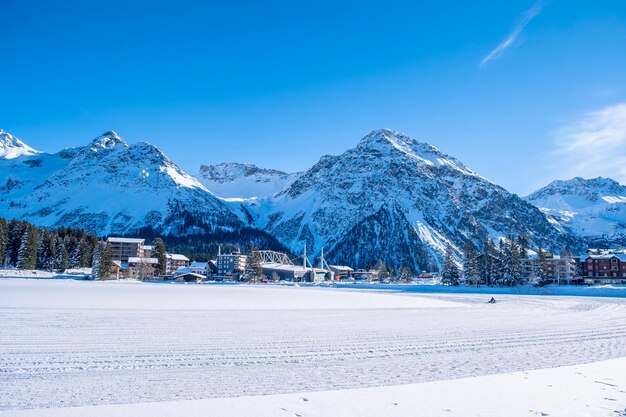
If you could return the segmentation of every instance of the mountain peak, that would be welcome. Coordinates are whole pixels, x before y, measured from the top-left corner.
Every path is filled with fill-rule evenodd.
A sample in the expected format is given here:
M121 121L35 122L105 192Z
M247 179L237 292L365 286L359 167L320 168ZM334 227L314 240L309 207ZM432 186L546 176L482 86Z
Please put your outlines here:
M381 145L386 147L390 145L394 146L401 146L414 143L414 141L405 134L386 128L374 130L364 137L358 144L357 148L376 148L380 149Z
M556 180L550 183L546 186L534 192L527 197L528 200L532 200L539 199L547 195L576 195L580 197L584 197L590 200L595 200L604 195L624 195L626 192L626 186L622 185L614 179L603 177L589 178L575 177L568 180Z
M92 148L94 151L98 151L98 149L111 149L118 145L128 146L124 139L120 136L114 131L108 131L95 138L92 142Z
M406 157L422 166L437 167L444 167L449 168L474 176L479 175L465 166L458 160L446 154L434 146L430 144L412 139L406 134L386 128L372 131L361 140L356 148L356 152L378 152L384 155L392 155L399 152Z
M24 155L32 155L40 153L40 152L30 147L16 137L5 131L0 128L0 158L7 159L12 159Z

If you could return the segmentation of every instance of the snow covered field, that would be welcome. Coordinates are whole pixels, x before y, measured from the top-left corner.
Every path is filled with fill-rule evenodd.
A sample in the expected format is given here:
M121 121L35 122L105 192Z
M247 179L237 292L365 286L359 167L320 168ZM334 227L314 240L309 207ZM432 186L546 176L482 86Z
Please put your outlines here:
M483 294L423 294L325 288L177 285L124 282L0 279L0 408L2 416L206 415L315 416L447 415L452 416L580 415L626 415L626 300L614 298L556 297L500 294L496 305L485 304L489 297ZM573 367L532 371L563 366Z

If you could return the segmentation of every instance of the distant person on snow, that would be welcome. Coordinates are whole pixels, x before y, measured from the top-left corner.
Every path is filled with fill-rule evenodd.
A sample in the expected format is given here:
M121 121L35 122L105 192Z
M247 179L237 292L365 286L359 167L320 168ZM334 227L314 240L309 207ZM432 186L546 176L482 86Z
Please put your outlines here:
M487 302L490 304L495 304L496 302L495 298L494 297L490 297L492 298Z

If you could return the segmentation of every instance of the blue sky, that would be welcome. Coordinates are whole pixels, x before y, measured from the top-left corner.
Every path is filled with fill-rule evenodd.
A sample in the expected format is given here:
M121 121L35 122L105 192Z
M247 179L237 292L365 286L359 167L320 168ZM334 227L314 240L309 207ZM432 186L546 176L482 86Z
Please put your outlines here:
M2 26L0 78L0 126L39 150L54 151L64 147L82 145L106 130L117 130L129 143L146 140L159 147L184 169L193 174L201 164L238 161L290 171L307 169L325 154L338 154L356 145L360 138L375 128L390 127L437 146L496 183L523 195L557 178L604 175L626 182L626 21L626 2L619 0L488 1L284 2L135 2L45 2L1 0ZM587 157L595 147L603 157Z

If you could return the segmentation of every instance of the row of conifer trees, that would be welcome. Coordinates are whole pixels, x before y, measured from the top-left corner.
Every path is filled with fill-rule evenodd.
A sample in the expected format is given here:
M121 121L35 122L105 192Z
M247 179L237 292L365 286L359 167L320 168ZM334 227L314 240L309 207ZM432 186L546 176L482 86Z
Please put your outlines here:
M52 271L63 271L69 268L92 267L94 252L98 246L98 238L94 235L77 228L67 228L63 227L53 230L44 227L39 228L30 223L14 219L10 221L0 217L0 264L4 267L14 267L24 269L38 269Z
M462 249L462 262L461 269L455 260L454 254L451 246L447 246L441 275L443 284L458 285L460 281L462 271L466 285L513 286L531 284L537 286L545 285L548 281L547 266L545 260L545 253L541 248L537 248L537 261L532 263L534 269L528 274L522 274L522 260L529 257L529 243L525 236L517 236L510 235L505 239L501 239L495 244L490 238L482 242L482 251L479 251L472 241L468 239ZM561 257L572 256L571 252L566 247L560 250Z

